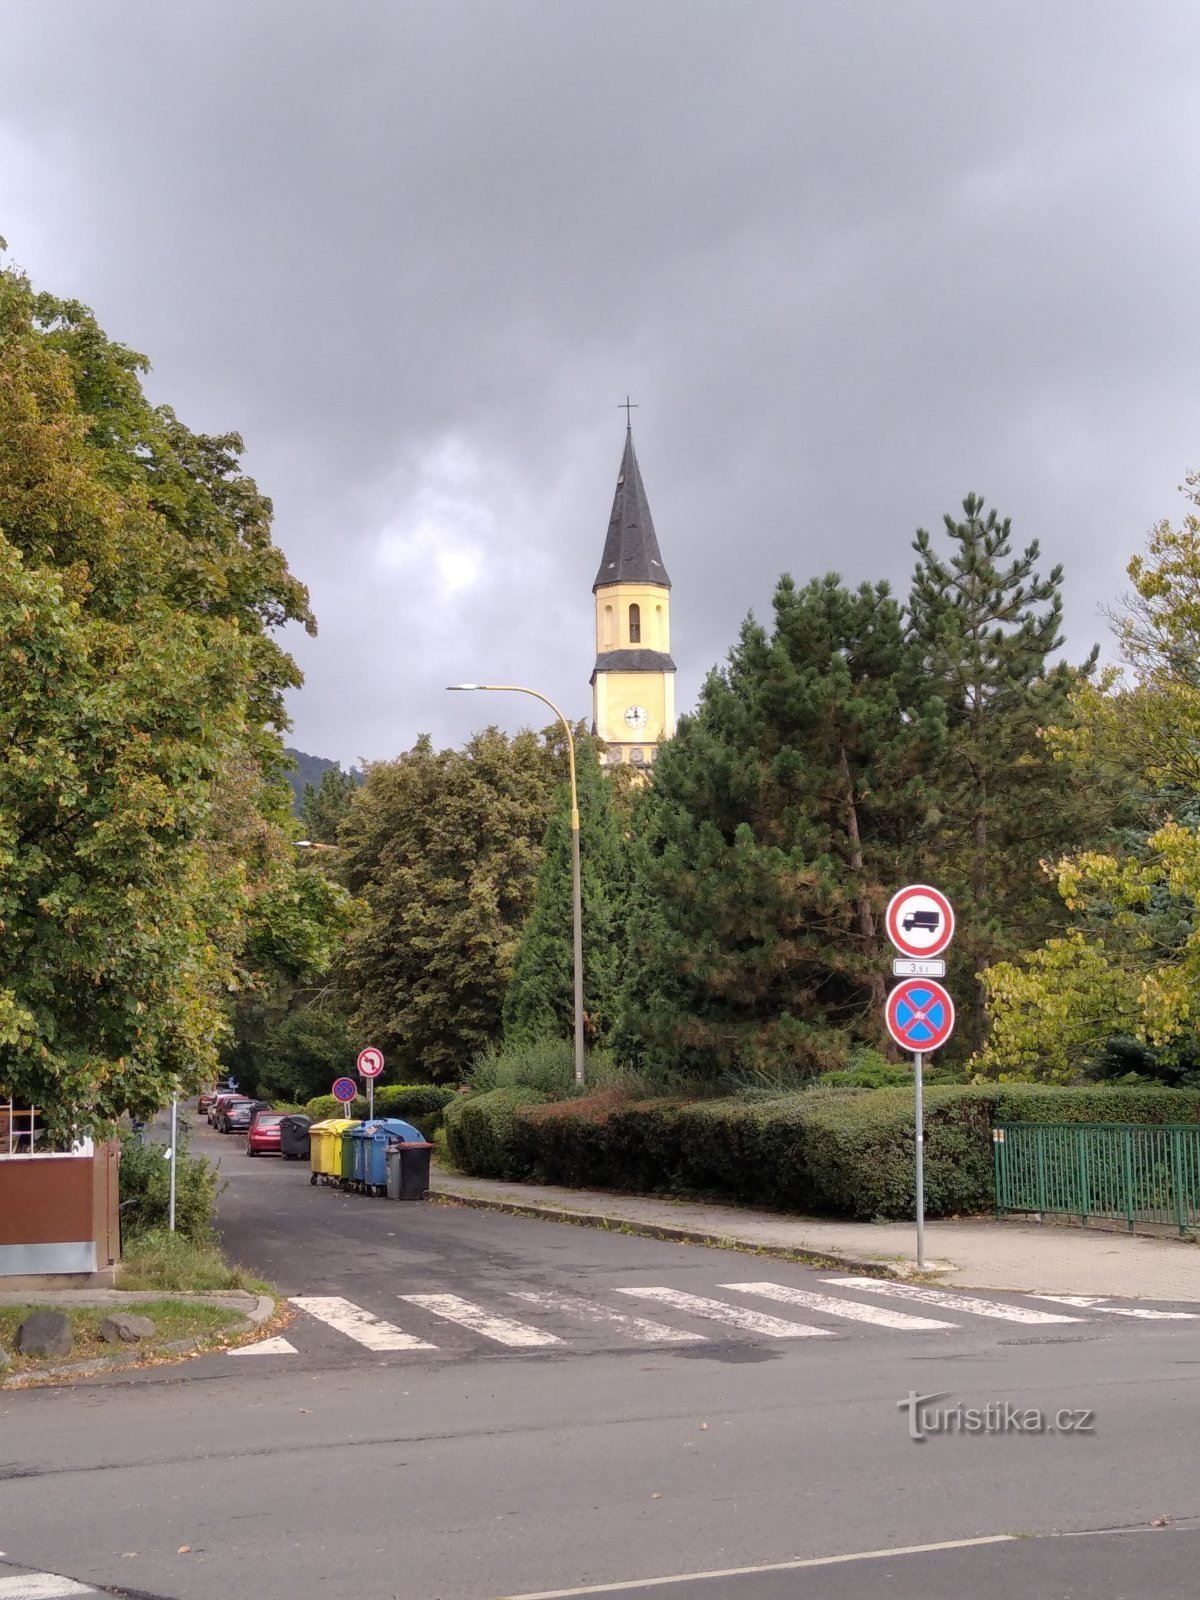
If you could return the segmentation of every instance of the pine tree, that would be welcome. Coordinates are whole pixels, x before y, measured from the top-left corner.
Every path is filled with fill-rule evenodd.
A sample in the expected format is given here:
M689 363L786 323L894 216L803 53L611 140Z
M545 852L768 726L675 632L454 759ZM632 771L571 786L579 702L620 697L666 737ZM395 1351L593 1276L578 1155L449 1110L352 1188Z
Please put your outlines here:
M626 827L611 783L601 769L591 739L577 737L577 782L580 817L580 846L585 1012L589 1038L603 1043L611 1032L623 966L629 869ZM569 787L564 789L547 830L533 911L523 933L503 1011L505 1039L516 1042L548 1037L570 1039L573 1035L573 917Z
M775 593L773 635L748 618L726 670L709 675L696 716L684 719L656 765L645 838L637 854L631 969L620 1033L620 1049L658 1072L705 1077L750 1070L784 1081L841 1064L852 1039L880 1039L884 988L879 918L888 893L926 846L931 803L925 775L937 766L943 732L940 703L925 681L899 607L884 585L849 591L832 575L799 591L785 575Z
M323 771L318 787L306 782L301 803L300 818L305 837L310 841L331 844L336 843L339 827L349 811L355 791L361 786L362 778L357 770L346 773L337 765Z
M1011 561L1011 525L972 493L963 502L964 521L945 515L945 532L952 546L948 560L936 554L929 532L918 530L914 546L919 556L909 602L913 637L931 683L946 706L948 739L939 782L942 810L934 876L959 909L959 931L953 951L972 976L999 956L1035 944L1062 924L1062 907L1040 862L1105 825L1105 797L1080 795L1040 735L1045 725L1069 718L1068 695L1095 664L1096 651L1079 671L1049 659L1062 645L1061 565L1042 578L1036 570L1040 552L1036 539ZM982 993L976 985L972 1018L963 1017L976 1043L982 1031Z

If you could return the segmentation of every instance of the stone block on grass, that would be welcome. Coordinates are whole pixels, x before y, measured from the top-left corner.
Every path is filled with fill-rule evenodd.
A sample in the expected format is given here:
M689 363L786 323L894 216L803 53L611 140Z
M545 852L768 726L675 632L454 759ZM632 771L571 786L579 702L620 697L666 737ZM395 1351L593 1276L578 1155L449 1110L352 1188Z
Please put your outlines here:
M147 1317L129 1313L117 1313L103 1319L99 1324L98 1331L101 1338L111 1344L122 1344L135 1343L154 1337L157 1331L155 1322Z
M62 1312L50 1310L35 1311L19 1325L16 1337L16 1350L22 1355L36 1357L64 1357L71 1353L74 1341L71 1319Z

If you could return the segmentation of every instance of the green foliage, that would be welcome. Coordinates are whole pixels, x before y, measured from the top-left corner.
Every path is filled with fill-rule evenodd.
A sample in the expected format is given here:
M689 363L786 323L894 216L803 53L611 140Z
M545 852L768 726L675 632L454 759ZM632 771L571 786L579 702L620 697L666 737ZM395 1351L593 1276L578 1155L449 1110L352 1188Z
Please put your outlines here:
M144 359L107 340L85 307L34 293L20 273L0 270L0 906L0 1095L40 1106L52 1132L111 1125L126 1108L145 1114L165 1102L177 1081L189 1087L214 1074L226 995L254 977L247 941L259 905L266 907L286 876L286 790L280 782L284 692L300 682L295 665L269 634L288 620L312 624L305 593L270 540L271 505L240 470L238 438L194 436L165 407L151 407L140 387Z
M344 1015L337 1011L309 1005L292 1010L276 1023L267 1025L253 1062L242 1059L229 1061L240 1084L248 1084L247 1091L267 1097L280 1097L303 1103L329 1086L352 1069L358 1049L356 1037Z
M305 782L300 809L300 821L305 839L330 845L336 844L339 828L349 812L355 792L362 784L362 774L355 769L347 774L336 764L323 770L317 787Z
M170 1163L165 1158L165 1147L132 1134L122 1134L119 1184L124 1240L169 1226ZM200 1245L213 1243L216 1202L221 1186L217 1167L205 1158L187 1154L188 1136L181 1120L176 1161L176 1232L186 1239Z
M948 732L939 772L939 820L930 863L932 879L952 898L959 920L949 973L963 995L977 972L1062 927L1062 909L1040 868L1042 860L1077 841L1097 839L1113 820L1113 791L1096 776L1081 790L1046 746L1040 730L1069 716L1069 694L1093 669L1096 651L1079 671L1049 659L1062 643L1062 568L1055 566L1045 579L1036 571L1040 547L1035 539L1011 562L1011 527L973 493L963 501L964 521L943 518L951 554L943 559L926 530L918 530L914 546L918 555L910 599L911 628L928 680L945 705ZM982 1033L982 994L976 989L972 1005L959 1005L959 1045L978 1043Z
M585 1020L589 1041L605 1041L612 1031L623 974L628 898L629 857L624 820L611 784L600 767L592 740L583 734L576 739L579 812ZM549 1037L574 1038L573 901L569 787L561 792L558 807L547 828L533 909L521 937L503 1007L504 1039L511 1042Z
M514 1133L518 1108L542 1103L547 1096L535 1089L513 1085L494 1089L482 1094L460 1096L446 1108L444 1125L448 1148L455 1164L463 1170L478 1176L497 1178L514 1178L526 1175L514 1164Z
M1200 517L1190 511L1178 531L1164 521L1152 531L1147 552L1129 563L1134 592L1114 621L1128 678L1115 672L1076 691L1070 721L1051 729L1047 740L1078 789L1098 767L1125 768L1127 790L1141 802L1140 824L1117 835L1106 850L1077 849L1057 861L1058 894L1075 923L1066 936L990 972L985 983L993 1031L977 1064L982 1073L1003 1078L1059 1078L1111 1070L1114 1040L1125 1039L1140 1052L1136 1070L1182 1083L1200 1074L1200 831L1196 799L1200 738ZM1200 505L1200 477L1191 475L1184 491L1192 505Z
M531 909L545 830L565 773L561 749L527 731L510 740L493 728L473 737L464 750L434 751L427 737L395 762L373 764L341 829L338 867L348 887L366 903L366 919L350 938L345 966L346 987L357 996L356 1025L403 1075L456 1082L475 1053L500 1036L502 1007L522 929Z
M368 1103L365 1095L360 1095L353 1101L345 1105L338 1101L330 1094L316 1096L307 1102L303 1108L304 1112L316 1121L335 1119L346 1117L352 1120L364 1120L368 1112Z
M618 1052L662 1080L797 1082L845 1065L853 1042L880 1040L886 959L878 921L889 892L929 846L937 800L929 788L944 739L942 706L928 685L919 651L907 639L902 613L884 585L849 591L832 575L799 590L784 576L775 593L773 635L749 618L725 671L709 675L696 716L682 718L677 736L660 751L636 849L629 980L617 1042Z
M913 1215L913 1102L911 1089L896 1088L867 1092L818 1089L755 1099L741 1097L692 1102L673 1099L631 1100L615 1088L581 1098L548 1102L534 1090L507 1088L461 1099L446 1118L450 1151L462 1169L482 1176L634 1191L698 1194L814 1214L857 1218L906 1217ZM1010 1086L930 1085L926 1095L926 1203L929 1216L982 1211L994 1203L991 1128L1000 1121L1126 1121L1140 1123L1200 1121L1200 1093L1121 1086L1062 1089Z
M270 1287L240 1265L227 1264L216 1246L164 1228L158 1228L137 1235L129 1241L118 1270L117 1285L122 1290L155 1290L180 1293L187 1292L241 1291L259 1294L271 1292Z
M377 1088L375 1094L375 1114L379 1117L396 1117L413 1123L429 1140L441 1125L446 1108L459 1097L457 1088L441 1085L416 1084L412 1085L388 1085ZM346 1109L329 1094L311 1099L302 1109L316 1121L342 1117ZM351 1117L356 1120L366 1119L368 1112L366 1096L359 1096L349 1107Z

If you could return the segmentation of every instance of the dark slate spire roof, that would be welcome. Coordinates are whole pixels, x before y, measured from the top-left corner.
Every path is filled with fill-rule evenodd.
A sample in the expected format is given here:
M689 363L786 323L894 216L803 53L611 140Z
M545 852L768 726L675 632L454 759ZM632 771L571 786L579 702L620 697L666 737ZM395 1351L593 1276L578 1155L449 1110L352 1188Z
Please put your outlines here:
M639 582L671 587L661 556L647 499L633 445L631 429L628 429L602 560L592 589L620 582Z

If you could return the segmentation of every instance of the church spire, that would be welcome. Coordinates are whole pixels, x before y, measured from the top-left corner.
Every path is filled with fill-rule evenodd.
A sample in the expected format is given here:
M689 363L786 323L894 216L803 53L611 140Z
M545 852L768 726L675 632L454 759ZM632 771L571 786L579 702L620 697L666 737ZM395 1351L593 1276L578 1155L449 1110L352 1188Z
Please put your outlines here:
M593 587L594 591L603 586L618 583L641 583L670 588L670 581L663 564L632 440L631 425L627 422L625 446L601 563Z

